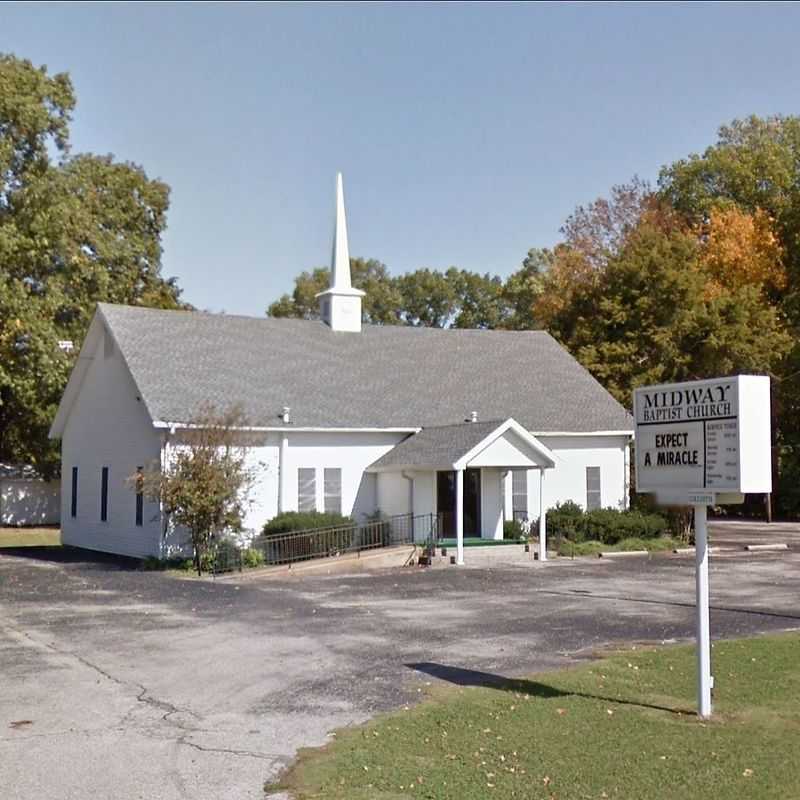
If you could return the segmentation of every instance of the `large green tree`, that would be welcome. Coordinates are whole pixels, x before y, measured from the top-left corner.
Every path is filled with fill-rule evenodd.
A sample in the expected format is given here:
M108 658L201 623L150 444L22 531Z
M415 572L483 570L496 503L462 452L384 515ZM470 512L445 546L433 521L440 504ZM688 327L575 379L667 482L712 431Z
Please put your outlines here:
M77 98L67 74L50 75L46 69L10 55L0 55L0 460L33 464L46 477L58 470L58 451L46 436L73 361L98 300L170 308L180 305L177 283L161 277L161 236L165 228L169 194L167 184L149 179L141 167L115 161L111 156L71 155L68 128ZM64 339L74 342L71 354L58 346Z
M604 268L597 281L550 321L551 329L577 357L624 405L630 406L633 387L668 381L688 380L740 372L763 372L779 361L791 343L778 311L763 299L757 287L745 286L711 294L707 293L708 277L698 266L698 240L692 233L665 230L646 222L634 230Z
M778 364L772 358L768 364L774 380L773 405L773 425L776 435L776 471L779 475L778 500L784 510L800 512L800 488L796 479L800 472L800 116L762 118L751 116L720 128L717 142L700 154L694 154L665 167L660 174L659 186L662 197L695 225L706 225L717 217L729 218L732 210L748 214L756 221L768 219L777 238L781 255L774 255L776 280L768 281L766 292L787 323L794 344Z

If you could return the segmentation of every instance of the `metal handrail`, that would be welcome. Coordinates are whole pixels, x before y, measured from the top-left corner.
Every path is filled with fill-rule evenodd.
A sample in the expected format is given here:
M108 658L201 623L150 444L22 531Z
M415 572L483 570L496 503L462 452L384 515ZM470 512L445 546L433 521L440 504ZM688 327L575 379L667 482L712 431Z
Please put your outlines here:
M274 535L259 536L251 545L263 552L266 564L289 564L316 558L337 556L347 553L354 553L393 545L410 544L415 541L415 532L420 530L427 534L426 538L434 535L438 525L434 514L412 516L408 514L344 526L329 526L324 528L295 531Z

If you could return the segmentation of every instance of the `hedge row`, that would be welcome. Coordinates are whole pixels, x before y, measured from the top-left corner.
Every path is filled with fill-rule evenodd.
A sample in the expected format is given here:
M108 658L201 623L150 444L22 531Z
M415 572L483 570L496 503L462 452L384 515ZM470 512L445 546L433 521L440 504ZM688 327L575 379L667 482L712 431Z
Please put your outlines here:
M299 512L291 511L279 514L264 525L262 535L269 537L297 531L315 530L322 528L354 526L354 519L339 514L318 512Z
M575 542L596 541L611 545L628 538L652 539L664 535L668 529L668 523L660 513L646 513L636 510L619 510L611 508L601 509L585 512L576 504L570 501L562 504L558 504L547 512L547 531L549 536L563 537Z

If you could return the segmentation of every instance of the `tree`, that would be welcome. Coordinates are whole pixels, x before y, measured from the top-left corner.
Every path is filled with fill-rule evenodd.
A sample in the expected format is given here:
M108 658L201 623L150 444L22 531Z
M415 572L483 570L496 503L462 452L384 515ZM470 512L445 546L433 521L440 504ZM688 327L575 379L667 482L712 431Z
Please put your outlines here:
M609 258L619 253L631 233L637 229L644 216L658 211L658 201L649 184L635 176L629 183L612 186L609 198L598 198L587 206L578 206L568 218L561 229L565 245L582 256L591 270L603 270Z
M405 323L415 326L444 328L452 325L458 309L458 293L454 280L448 279L447 275L437 270L419 269L400 276L397 280L402 297L401 316Z
M594 292L603 273L612 259L618 256L630 238L643 223L667 231L681 228L676 216L652 191L647 183L635 177L629 183L612 186L609 199L599 198L586 206L579 206L567 220L561 230L564 238L552 251L547 269L542 276L540 290L534 304L534 315L541 325L548 327L556 318L565 319L574 303L579 303L582 296Z
M508 315L500 327L515 330L528 330L541 327L534 314L534 308L544 290L544 280L553 263L553 252L547 249L531 248L524 260L520 269L510 275L503 286L502 292Z
M129 482L130 488L159 503L168 516L170 525L185 527L190 534L195 567L200 575L212 544L225 533L241 531L250 490L254 477L246 462L246 453L241 430L247 424L237 406L221 413L209 405L197 414L192 427L183 431L180 445L171 448L169 459L163 468L157 463L147 471L134 475Z
M366 293L363 301L362 312L364 321L373 324L395 324L399 322L398 311L401 305L401 297L395 282L389 274L386 265L375 259L351 258L350 263L352 285ZM267 308L267 314L272 317L294 317L304 319L319 319L319 301L316 295L330 287L330 269L320 266L312 271L303 271L295 279L295 287L291 295L285 294Z
M512 312L506 301L502 280L497 276L450 268L444 277L454 285L457 300L456 304L457 308L453 327L471 329L490 329L502 327L510 317Z
M775 471L779 479L775 487L784 511L800 512L800 495L791 476L800 474L800 116L751 117L720 127L718 141L700 154L693 154L663 168L659 180L660 195L697 228L713 225L727 214L746 215L730 219L741 232L724 236L726 248L731 243L736 250L743 229L752 224L754 237L764 240L762 233L768 226L777 241L765 249L750 242L748 256L742 259L727 257L728 262L739 263L733 279L752 281L755 275L764 274L768 266L760 254L769 253L765 259L774 260L774 278L766 282L765 290L775 306L785 319L794 343L781 363L774 368L773 429L775 440Z
M47 439L50 422L98 300L170 308L181 306L176 280L161 278L161 236L166 224L169 190L163 182L151 180L135 165L115 162L111 156L70 155L69 125L76 98L67 74L49 75L45 67L36 68L28 61L0 54L0 359L0 460L31 463L47 478L58 471L58 448ZM59 349L61 339L74 342L72 356Z
M787 287L788 277L784 267L785 251L773 229L772 220L761 208L751 215L735 207L711 208L707 221L699 226L700 233L703 243L700 261L703 268L708 274L715 291L723 291L727 287L753 286L764 291L768 296L777 297Z
M698 263L699 242L691 233L667 232L646 223L632 233L618 254L612 257L594 285L551 321L551 330L623 405L630 406L632 389L639 385L696 379L735 372L767 371L780 360L792 343L779 314L753 286L741 286L707 294L708 276Z

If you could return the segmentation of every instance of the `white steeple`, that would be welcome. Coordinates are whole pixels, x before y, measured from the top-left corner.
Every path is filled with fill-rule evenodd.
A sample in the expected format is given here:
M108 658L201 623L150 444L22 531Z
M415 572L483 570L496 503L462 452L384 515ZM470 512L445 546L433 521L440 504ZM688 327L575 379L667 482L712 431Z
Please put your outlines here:
M320 301L320 312L322 320L336 331L361 332L361 299L365 293L352 287L343 189L342 174L337 173L336 215L331 268L331 285L329 289L316 295Z

